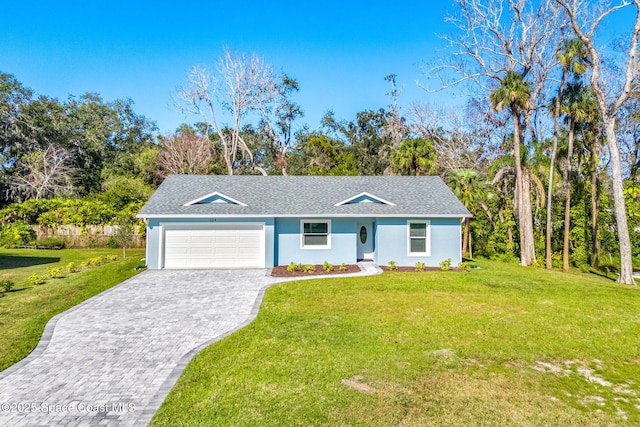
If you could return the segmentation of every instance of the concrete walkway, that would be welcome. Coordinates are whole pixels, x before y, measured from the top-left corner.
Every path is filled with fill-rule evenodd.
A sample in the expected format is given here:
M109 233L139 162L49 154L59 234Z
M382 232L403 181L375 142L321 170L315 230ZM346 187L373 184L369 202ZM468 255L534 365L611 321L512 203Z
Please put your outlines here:
M102 425L134 426L147 425L192 357L203 348L251 322L257 314L265 289L274 283L296 279L278 279L267 276L267 270L211 270L181 271L147 271L55 317L48 323L39 345L27 358L0 373L0 426L91 426ZM377 274L381 271L370 263L362 263L362 272L348 276Z

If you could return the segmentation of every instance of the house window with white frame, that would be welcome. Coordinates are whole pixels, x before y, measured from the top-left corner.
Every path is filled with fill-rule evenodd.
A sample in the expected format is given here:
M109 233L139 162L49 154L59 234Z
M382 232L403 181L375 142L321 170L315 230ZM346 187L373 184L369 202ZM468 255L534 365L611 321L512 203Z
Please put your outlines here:
M430 222L425 220L426 221L408 221L408 256L430 256Z
M303 220L301 223L301 249L331 249L331 222L328 220Z

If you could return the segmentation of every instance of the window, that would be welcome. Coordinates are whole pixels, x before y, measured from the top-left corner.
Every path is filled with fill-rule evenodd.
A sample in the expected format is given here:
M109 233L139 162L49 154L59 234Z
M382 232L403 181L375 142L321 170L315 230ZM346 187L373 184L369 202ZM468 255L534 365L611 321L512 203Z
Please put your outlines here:
M430 241L429 237L430 233L430 226L429 221L408 221L408 255L412 256L430 256Z
M331 224L329 220L320 220L316 221L304 220L301 223L301 249L330 249L331 245L330 232L331 234Z

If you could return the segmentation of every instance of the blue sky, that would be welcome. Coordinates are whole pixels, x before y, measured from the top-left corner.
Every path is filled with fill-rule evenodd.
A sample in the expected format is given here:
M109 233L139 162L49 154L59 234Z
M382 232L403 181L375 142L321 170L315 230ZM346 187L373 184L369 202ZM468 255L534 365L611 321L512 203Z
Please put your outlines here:
M295 99L305 110L303 121L316 128L324 112L332 109L340 119L355 119L355 112L387 106L391 100L386 94L391 89L383 77L394 72L403 88L401 104L433 98L414 83L420 76L417 65L443 46L434 33L447 30L442 18L450 2L412 1L405 0L387 1L266 1L37 1L21 2L4 0L0 17L0 70L15 75L17 79L37 93L64 99L69 95L97 92L107 101L128 97L134 99L136 111L157 122L162 132L170 132L189 118L169 108L170 96L184 80L191 65L212 66L225 45L239 52L257 52L277 70L285 72L298 80L301 88Z
M429 94L414 83L421 78L418 64L433 58L446 46L435 34L450 31L443 18L453 1L401 0L329 0L165 1L101 1L97 0L21 1L0 0L0 70L15 75L17 79L37 93L64 99L69 95L97 92L107 101L128 97L135 101L135 111L157 122L162 133L173 131L181 123L194 120L169 108L170 98L176 87L184 83L187 72L194 65L213 66L224 45L239 52L258 53L278 71L285 72L299 81L301 89L295 99L305 110L303 121L316 129L323 114L331 108L339 119L354 119L357 112L386 106L392 101L386 94L391 89L383 77L395 73L404 89L400 99L401 106L416 101L462 105L465 99L460 93ZM610 35L615 38L616 25L612 25Z

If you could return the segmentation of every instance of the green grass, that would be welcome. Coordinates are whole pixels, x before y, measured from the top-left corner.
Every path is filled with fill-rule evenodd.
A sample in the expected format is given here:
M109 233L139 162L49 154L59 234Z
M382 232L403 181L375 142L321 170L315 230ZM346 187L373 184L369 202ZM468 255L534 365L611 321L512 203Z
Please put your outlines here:
M578 273L566 274L485 261L473 272L387 273L377 277L321 279L280 284L268 290L256 321L203 351L194 358L154 418L152 425L310 426L315 425L391 426L454 425L502 426L577 425L639 425L640 416L640 292L635 288L622 286L598 276Z
M0 299L0 371L26 357L37 345L47 322L55 315L119 283L135 274L134 267L141 264L142 250L128 250L126 259L121 258L122 254L121 250L94 249L36 250L20 249L12 250L0 249L0 280L12 280L15 284L14 289ZM67 273L66 266L69 262L79 263L103 255L118 255L119 259L101 266L89 268L80 272L71 274ZM34 273L45 277L49 268L61 268L64 278L48 279L44 285L32 285L27 278Z

